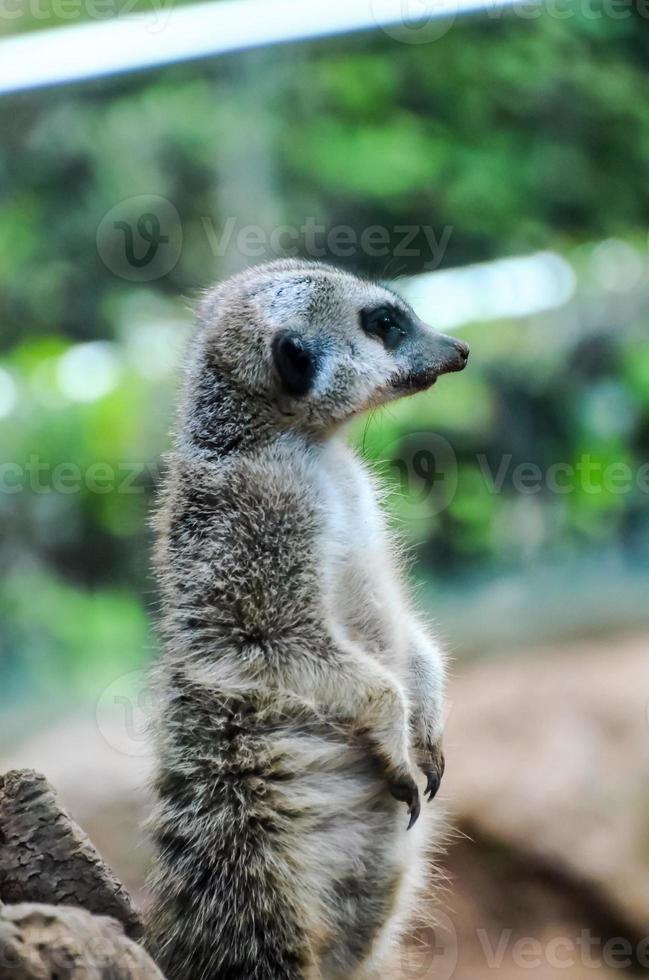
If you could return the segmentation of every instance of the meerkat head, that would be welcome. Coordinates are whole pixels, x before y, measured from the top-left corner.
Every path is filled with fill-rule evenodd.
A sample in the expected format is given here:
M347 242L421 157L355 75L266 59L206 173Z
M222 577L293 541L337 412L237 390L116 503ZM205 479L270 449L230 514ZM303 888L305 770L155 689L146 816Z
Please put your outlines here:
M256 267L227 280L206 297L201 312L201 346L204 357L219 381L256 400L287 427L326 431L368 408L429 388L441 374L463 370L470 350L465 343L439 333L422 322L406 302L386 288L331 267L306 261L284 260Z

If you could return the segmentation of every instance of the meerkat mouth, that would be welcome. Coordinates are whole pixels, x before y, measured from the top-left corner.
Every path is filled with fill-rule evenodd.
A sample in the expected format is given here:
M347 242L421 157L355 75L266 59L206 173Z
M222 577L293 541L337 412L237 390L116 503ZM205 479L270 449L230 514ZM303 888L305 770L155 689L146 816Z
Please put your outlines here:
M391 382L393 390L405 394L414 393L426 390L434 384L440 375L462 371L466 366L469 355L469 347L462 342L449 338L444 338L447 343L442 357L436 357L436 362L423 368L415 369L394 376Z
M434 385L439 375L438 371L431 368L418 371L411 371L406 374L402 374L397 376L392 380L391 387L398 392L407 393L414 393L426 390Z

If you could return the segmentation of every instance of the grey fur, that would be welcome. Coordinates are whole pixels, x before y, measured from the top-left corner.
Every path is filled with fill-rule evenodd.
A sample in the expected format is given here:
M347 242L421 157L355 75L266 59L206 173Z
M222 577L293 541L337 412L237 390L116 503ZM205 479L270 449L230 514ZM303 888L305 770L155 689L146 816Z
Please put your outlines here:
M408 834L406 825L419 814L419 786L427 775L433 795L442 773L442 657L411 609L394 548L376 500L376 488L361 462L336 436L342 424L359 412L430 384L439 373L463 368L468 350L423 325L405 303L384 288L319 264L284 260L250 270L219 285L204 300L186 370L175 447L155 524L157 535L156 566L162 594L164 652L158 667L157 807L150 824L157 849L150 930L155 955L169 980L345 980L375 976L399 922L410 914L433 828L422 818ZM297 397L285 391L273 355L273 339L286 330L314 355L314 377L307 392ZM408 335L392 353L359 326L359 311L391 303L410 324Z

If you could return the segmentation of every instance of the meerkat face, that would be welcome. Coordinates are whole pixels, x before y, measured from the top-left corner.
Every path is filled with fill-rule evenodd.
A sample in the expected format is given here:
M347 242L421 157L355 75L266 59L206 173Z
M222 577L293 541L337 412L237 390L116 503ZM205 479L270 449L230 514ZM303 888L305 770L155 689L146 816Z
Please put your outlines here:
M236 385L275 405L279 415L292 425L326 429L341 423L358 413L430 387L440 375L464 369L470 350L465 343L439 333L423 323L405 301L384 287L321 264L297 261L278 261L246 271L218 287L204 306L208 346L221 372L229 376Z

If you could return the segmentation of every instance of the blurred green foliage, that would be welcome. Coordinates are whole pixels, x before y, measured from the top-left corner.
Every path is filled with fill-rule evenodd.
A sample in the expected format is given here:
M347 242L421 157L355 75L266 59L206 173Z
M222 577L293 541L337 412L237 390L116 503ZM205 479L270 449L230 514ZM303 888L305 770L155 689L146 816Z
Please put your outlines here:
M219 60L0 101L0 405L15 401L0 420L3 457L9 465L0 497L3 630L0 640L0 689L13 698L34 690L68 692L140 662L151 649L145 618L156 602L149 579L147 522L172 412L174 373L190 320L189 307L202 286L240 266L278 253L267 247L253 256L217 246L229 219L271 230L281 225L350 226L358 235L375 224L388 229L392 245L387 256L371 256L358 247L333 259L372 275L391 278L432 267L430 246L420 235L413 255L394 255L399 226L429 227L447 246L432 264L450 267L549 247L566 255L577 273L578 293L566 308L533 317L472 325L465 334L474 348L469 371L355 426L353 437L394 488L389 507L429 576L466 576L478 568L511 569L613 546L628 561L638 561L649 536L647 494L636 482L624 493L611 485L610 465L626 462L635 478L649 455L649 369L646 222L649 211L649 104L640 95L646 89L649 41L645 19L630 5L621 18L597 2L533 16L495 14L456 25L432 43L403 44L381 33L229 57ZM165 197L177 210L183 235L177 265L156 281L137 283L112 272L97 250L97 229L110 210L142 194ZM605 238L623 239L639 274L627 288L601 281L595 244ZM63 383L81 343L108 377L105 393L88 393ZM558 462L577 468L592 463L589 490L579 478L568 494L547 487L547 471ZM450 445L451 494L431 477L431 432ZM542 484L532 493L513 485L517 465L538 465ZM52 26L26 11L4 24L7 30ZM509 461L500 493L489 483L504 459ZM33 465L44 465L43 490L34 486ZM402 484L418 452L413 490Z

